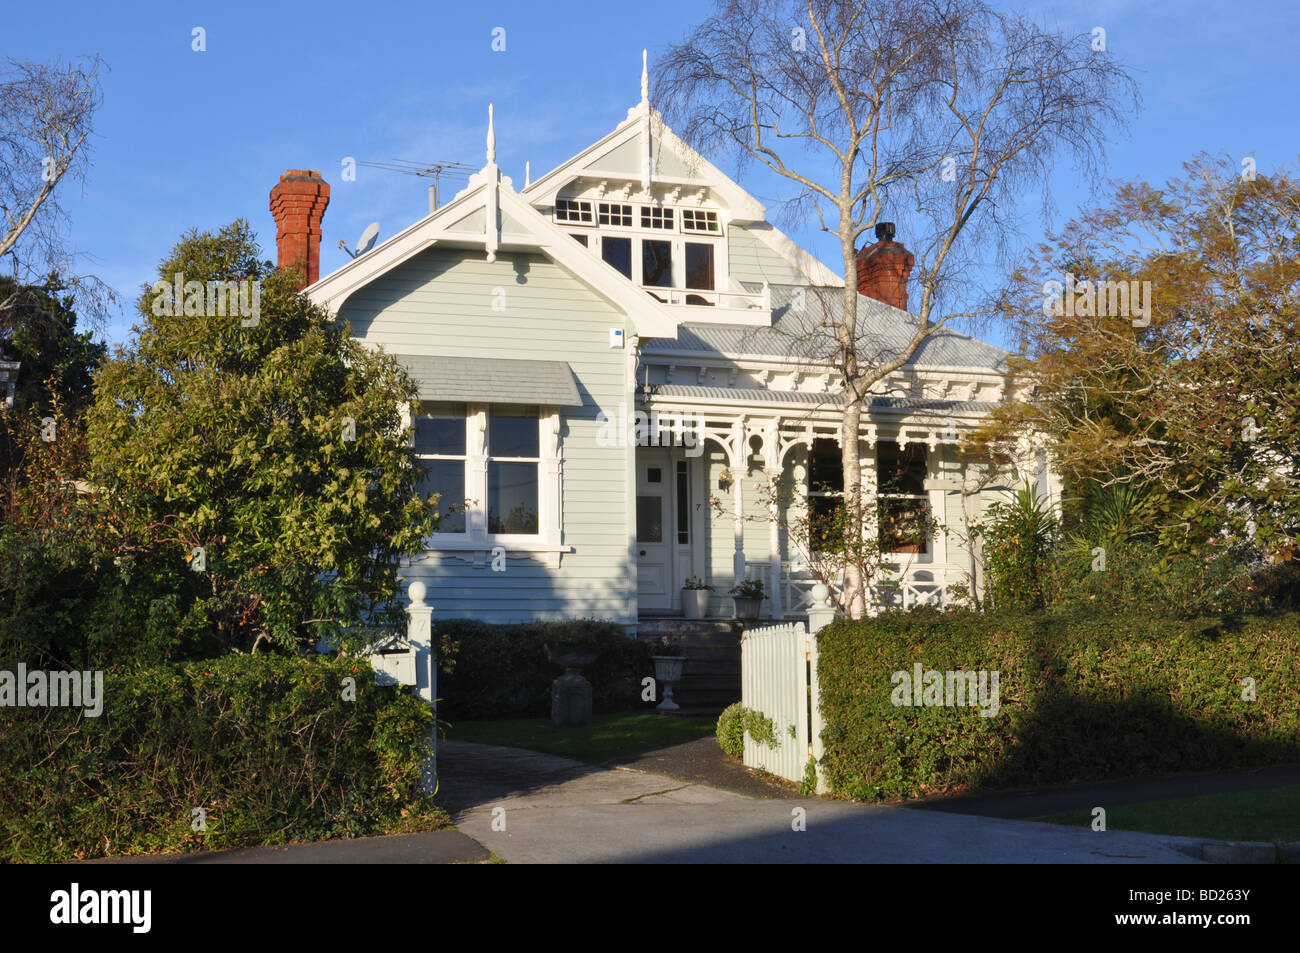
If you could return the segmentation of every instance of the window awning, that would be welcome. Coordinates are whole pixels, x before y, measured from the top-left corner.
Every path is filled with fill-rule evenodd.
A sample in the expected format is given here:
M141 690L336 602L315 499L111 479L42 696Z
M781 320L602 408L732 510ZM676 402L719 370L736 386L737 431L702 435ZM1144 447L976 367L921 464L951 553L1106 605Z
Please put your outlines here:
M582 402L571 368L566 362L488 358L396 355L417 383L421 400L451 402L557 406L561 407L580 406Z

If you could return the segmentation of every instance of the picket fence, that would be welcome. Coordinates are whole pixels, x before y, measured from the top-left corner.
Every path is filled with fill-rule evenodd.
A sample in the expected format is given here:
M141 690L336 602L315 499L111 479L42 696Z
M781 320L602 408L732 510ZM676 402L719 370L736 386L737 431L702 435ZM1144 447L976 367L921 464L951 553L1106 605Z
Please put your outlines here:
M835 615L828 604L828 592L815 591L808 624L797 622L765 626L746 631L741 642L742 680L742 705L761 714L772 723L774 739L757 740L746 730L744 738L744 764L796 782L803 781L811 758L817 771L817 794L828 791L820 766L822 755L822 723L819 698L816 633Z

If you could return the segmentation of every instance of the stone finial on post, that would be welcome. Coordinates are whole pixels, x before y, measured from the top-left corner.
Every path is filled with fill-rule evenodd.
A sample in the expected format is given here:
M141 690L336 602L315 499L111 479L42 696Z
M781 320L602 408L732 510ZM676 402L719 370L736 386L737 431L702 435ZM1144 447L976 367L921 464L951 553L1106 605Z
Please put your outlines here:
M811 589L812 603L808 612L809 624L809 633L814 635L835 619L835 609L830 597L830 588L823 583L819 583Z

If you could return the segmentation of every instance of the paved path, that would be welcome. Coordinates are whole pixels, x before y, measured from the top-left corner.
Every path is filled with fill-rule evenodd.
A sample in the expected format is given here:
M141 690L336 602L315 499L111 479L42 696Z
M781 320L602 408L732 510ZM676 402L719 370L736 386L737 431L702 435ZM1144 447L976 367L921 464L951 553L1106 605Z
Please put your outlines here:
M1052 863L1197 863L1174 847L1199 844L1200 840L1114 831L1104 832L1019 821L841 802L825 798L756 798L703 784L627 768L594 767L569 759L523 750L448 741L439 748L440 804L452 813L459 829L510 863L722 862L737 863L813 862ZM793 830L797 811L803 811L806 830Z

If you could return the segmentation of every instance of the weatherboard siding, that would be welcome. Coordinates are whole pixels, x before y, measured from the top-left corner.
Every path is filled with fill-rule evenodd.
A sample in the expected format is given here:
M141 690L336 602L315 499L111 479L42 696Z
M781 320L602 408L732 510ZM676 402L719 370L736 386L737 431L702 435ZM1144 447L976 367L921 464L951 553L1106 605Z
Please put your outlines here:
M727 238L728 267L731 278L741 281L760 283L765 280L772 284L808 285L809 281L799 269L760 238L743 226L733 224L729 228Z
M630 560L628 450L597 445L600 411L617 415L620 405L632 406L625 366L626 351L609 347L609 327L627 329L626 316L573 275L541 255L499 253L497 262L488 263L481 251L436 248L420 254L353 294L341 310L357 338L396 354L566 361L573 371L583 405L560 409L562 544L571 548L554 568L532 558L508 553L506 572L493 572L490 560L477 569L467 556L431 552L412 561L402 576L426 583L437 618L474 618L488 623L583 617L610 619L623 623L635 622L636 571Z

